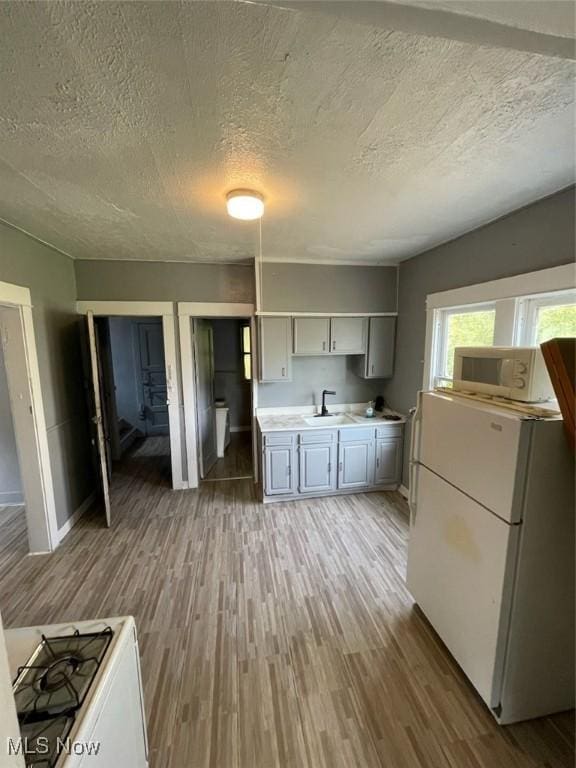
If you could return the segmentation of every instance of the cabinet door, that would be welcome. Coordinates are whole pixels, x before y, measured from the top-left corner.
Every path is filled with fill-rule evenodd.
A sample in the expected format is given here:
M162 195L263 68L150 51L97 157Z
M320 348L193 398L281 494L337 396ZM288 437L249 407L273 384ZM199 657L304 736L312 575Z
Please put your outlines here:
M375 484L399 484L400 482L402 463L402 441L399 437L393 438L378 439L376 442L376 455Z
M299 449L299 493L307 493L334 490L336 485L335 445L327 444L312 444L310 445L301 445Z
M368 349L366 357L366 378L386 378L392 376L394 363L394 350L396 317L372 317L369 322Z
M266 496L286 494L292 494L294 490L293 467L293 458L294 452L292 446L276 446L265 448L264 455L265 473L264 484Z
M291 319L286 317L265 317L260 319L259 326L260 330L259 345L260 367L260 381L267 382L289 381L291 377Z
M344 489L359 488L373 485L374 475L374 444L370 440L360 442L339 443L338 489Z
M313 355L323 354L329 352L329 344L330 318L294 318L294 354Z
M366 350L366 322L365 318L331 318L331 352L343 354L363 354Z

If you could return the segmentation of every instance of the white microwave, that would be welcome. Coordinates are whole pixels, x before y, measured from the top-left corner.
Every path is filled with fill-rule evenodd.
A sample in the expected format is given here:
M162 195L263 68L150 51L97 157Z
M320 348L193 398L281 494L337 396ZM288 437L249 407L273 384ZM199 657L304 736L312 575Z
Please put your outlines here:
M457 390L502 397L513 400L528 402L542 402L554 398L554 393L541 350L537 347L456 347L454 353L453 388Z

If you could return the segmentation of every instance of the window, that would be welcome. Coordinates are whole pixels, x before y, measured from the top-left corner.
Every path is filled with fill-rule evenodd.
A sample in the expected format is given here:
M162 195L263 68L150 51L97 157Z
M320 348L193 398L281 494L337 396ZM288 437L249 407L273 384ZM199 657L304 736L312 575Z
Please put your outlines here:
M535 296L524 296L455 307L438 308L432 310L434 322L429 351L429 380L425 378L425 387L450 385L453 374L454 348L460 346L537 346L554 337L576 337L576 290L564 290Z
M576 337L576 291L563 291L541 296L526 298L520 301L519 343L523 346L533 346L538 345L552 338L563 337Z
M242 335L241 338L241 342L243 361L243 371L245 380L252 380L252 364L251 341L251 330L249 325L243 325L241 331Z
M451 380L453 373L454 349L460 346L492 346L494 342L494 336L496 312L494 303L466 308L457 308L442 311L440 317L440 350L435 378L442 384L442 380Z

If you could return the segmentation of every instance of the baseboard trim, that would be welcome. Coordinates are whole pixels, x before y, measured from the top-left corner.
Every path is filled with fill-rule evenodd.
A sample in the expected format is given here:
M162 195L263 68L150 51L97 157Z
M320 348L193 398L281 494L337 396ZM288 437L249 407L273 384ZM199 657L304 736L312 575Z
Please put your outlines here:
M88 509L92 506L96 499L96 492L94 491L89 495L58 530L58 538L60 543Z
M0 506L19 506L24 505L24 497L22 493L18 491L12 492L4 492L0 493Z
M401 485L400 485L398 489L398 490L403 497L407 499L409 498L409 489L405 487L407 486Z

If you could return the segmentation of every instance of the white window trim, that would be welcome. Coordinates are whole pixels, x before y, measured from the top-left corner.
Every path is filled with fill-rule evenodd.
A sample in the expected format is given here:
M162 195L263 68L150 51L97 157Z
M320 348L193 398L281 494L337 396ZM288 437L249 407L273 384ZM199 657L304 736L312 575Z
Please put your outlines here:
M441 310L456 308L466 308L480 304L497 303L497 321L494 340L496 346L518 343L509 330L517 327L516 316L519 302L515 299L528 297L532 298L561 291L567 291L576 289L576 268L573 263L552 268L436 293L428 295L426 301L426 328L423 382L423 389L427 390L433 387L433 371L437 369L440 327L441 321Z

